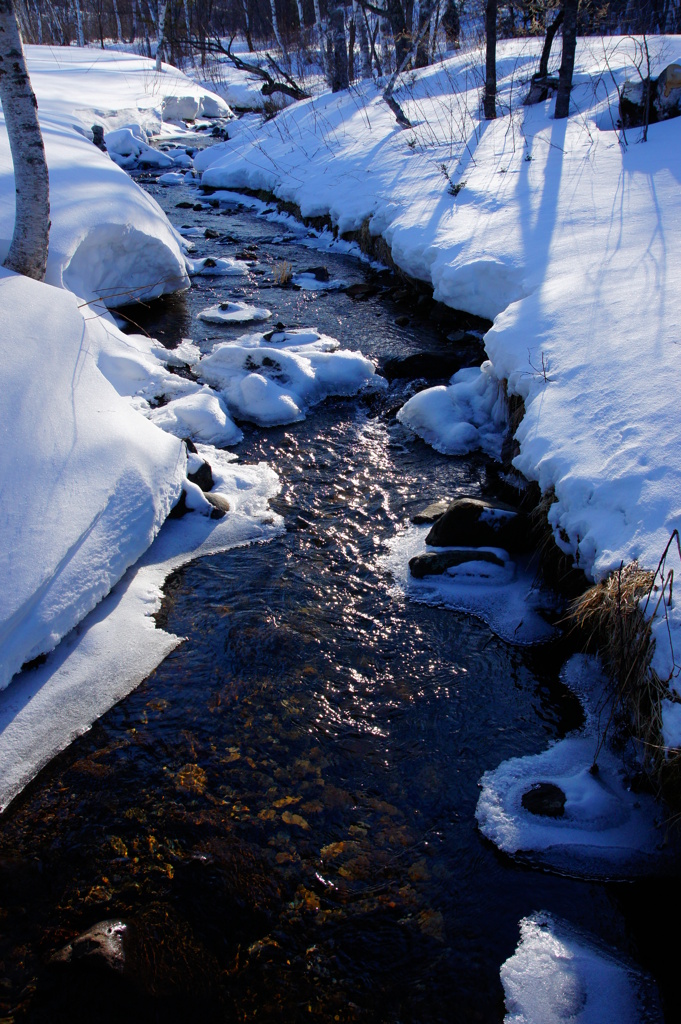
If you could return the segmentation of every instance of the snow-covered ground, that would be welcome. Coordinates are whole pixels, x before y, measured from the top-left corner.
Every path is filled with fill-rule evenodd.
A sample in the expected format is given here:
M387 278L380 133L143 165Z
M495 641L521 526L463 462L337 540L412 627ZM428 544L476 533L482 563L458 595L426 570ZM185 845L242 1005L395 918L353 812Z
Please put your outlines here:
M442 64L408 75L396 95L414 128L401 130L375 84L363 82L338 95L326 94L288 108L267 124L250 118L233 128L231 139L196 157L204 186L267 189L298 205L305 216L329 215L341 233L367 227L389 243L395 262L409 274L432 285L436 299L495 321L484 340L494 375L525 400L525 416L518 431L518 469L557 497L549 515L558 543L595 580L632 559L653 570L681 516L681 421L678 415L679 367L678 307L681 301L681 244L678 157L681 147L681 119L652 125L644 144L638 131L616 132L617 86L638 75L636 42L628 37L579 41L570 119L553 120L553 99L532 108L521 105L543 41L514 40L501 43L498 53L499 119L481 121L482 53L461 53ZM423 421L427 440L447 450L453 425L442 411L461 406L456 394L448 403L436 388L428 411L428 398L419 396L418 415L404 417L415 428ZM681 611L669 606L657 615L655 667L663 678L677 679L672 649L681 647ZM648 39L654 75L673 60L681 46L677 36ZM671 743L681 745L673 714L666 714L666 733Z

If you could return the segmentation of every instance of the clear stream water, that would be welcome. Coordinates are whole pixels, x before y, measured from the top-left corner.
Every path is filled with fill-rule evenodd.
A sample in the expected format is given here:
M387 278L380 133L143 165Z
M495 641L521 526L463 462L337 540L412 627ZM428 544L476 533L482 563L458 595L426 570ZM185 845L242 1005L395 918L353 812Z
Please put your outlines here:
M402 380L379 396L327 401L300 424L270 430L244 425L245 439L235 450L243 462L265 460L281 475L282 491L273 505L285 518L286 532L276 542L208 558L183 568L168 581L160 622L187 639L148 680L42 771L0 821L0 1018L9 1021L263 1021L500 1022L505 1014L498 968L517 946L519 918L538 909L550 910L624 950L658 974L669 1020L679 1020L672 951L664 952L661 923L678 909L678 898L663 881L596 883L535 871L502 855L476 831L474 813L481 774L507 757L538 751L580 721L579 707L558 679L569 648L564 639L534 648L515 648L497 639L483 623L461 614L396 598L378 560L388 540L413 512L436 497L484 493L486 459L441 457L398 425L394 411L424 382ZM273 241L285 228L236 208L177 210L188 190L148 185L177 225L210 226L230 237L197 244L197 255L231 255L251 244L256 262L242 281L199 279L190 293L135 311L135 317L169 345L190 336L204 347L241 332L196 321L197 310L236 293L255 298L288 326L314 326L377 360L425 350L447 352L451 328L420 315L413 296L394 296L399 283L348 256L315 252L297 240ZM120 981L81 968L54 969L48 958L79 932L108 917L130 922L129 965ZM296 269L322 264L349 283L372 280L382 293L366 302L271 286L272 267L285 260Z

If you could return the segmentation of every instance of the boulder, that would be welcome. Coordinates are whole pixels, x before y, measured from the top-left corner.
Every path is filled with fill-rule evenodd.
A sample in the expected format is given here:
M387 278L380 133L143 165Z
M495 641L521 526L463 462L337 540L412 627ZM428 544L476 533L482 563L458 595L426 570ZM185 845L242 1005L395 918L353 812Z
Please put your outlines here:
M93 967L122 973L125 966L125 943L128 925L119 919L101 921L78 936L70 943L53 955L52 963L73 963L84 960Z
M656 116L655 120L663 120L676 117L681 113L681 64L676 62L667 66L658 77L652 96L652 108Z
M323 266L318 266L316 267L309 267L296 273L307 274L311 274L318 282L328 282L330 279L330 274L327 268Z
M527 551L532 547L528 517L511 506L500 503L494 504L478 499L460 498L452 501L443 515L435 522L426 538L426 545L438 547L499 547L511 552Z
M560 817L564 815L564 807L566 799L565 793L556 785L552 783L535 783L530 789L522 795L521 802L523 807L531 813L536 815L554 817Z
M413 577L420 579L428 575L441 575L450 568L470 562L485 562L503 567L504 561L498 556L492 552L476 549L468 549L442 552L431 552L415 556L409 562L410 572Z
M446 498L435 501L411 517L411 522L416 525L425 524L431 524L437 521L447 510L451 503L451 499Z

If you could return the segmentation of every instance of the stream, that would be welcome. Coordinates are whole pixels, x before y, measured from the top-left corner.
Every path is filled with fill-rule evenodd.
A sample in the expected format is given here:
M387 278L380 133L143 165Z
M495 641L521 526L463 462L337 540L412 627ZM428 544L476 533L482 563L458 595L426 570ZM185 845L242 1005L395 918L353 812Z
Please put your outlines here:
M167 581L159 624L186 639L146 681L47 766L3 815L0 839L0 1018L4 1021L346 1021L501 1024L505 1009L498 967L516 949L519 919L538 909L552 912L626 952L657 977L668 1021L681 1019L672 952L663 945L662 922L677 912L678 898L663 880L595 882L541 872L503 856L477 832L474 815L481 774L506 758L536 752L581 723L580 705L559 681L560 668L571 650L565 637L534 647L509 646L473 617L404 600L379 560L388 542L416 511L438 497L489 494L488 458L440 456L396 422L395 412L425 381L395 379L385 391L323 402L302 423L271 429L242 424L245 439L233 449L243 463L265 461L280 475L282 490L272 505L284 518L287 531L275 541L189 563ZM309 249L307 234L233 204L178 209L177 202L198 202L188 187L146 184L175 224L214 229L220 238L196 238L196 256L252 255L244 278L196 278L190 293L126 312L169 347L190 336L204 351L249 329L198 322L196 312L227 297L250 299L273 310L272 324L315 327L379 362L424 351L448 354L447 333L481 327L459 315L440 322L430 300L417 301L394 277L342 252ZM48 958L76 935L105 918L129 922L132 937L124 972L98 973L81 966L58 970ZM348 284L369 282L377 293L361 302L339 292L297 291L271 283L283 263L296 270L322 265ZM481 351L471 347L462 357L475 365Z

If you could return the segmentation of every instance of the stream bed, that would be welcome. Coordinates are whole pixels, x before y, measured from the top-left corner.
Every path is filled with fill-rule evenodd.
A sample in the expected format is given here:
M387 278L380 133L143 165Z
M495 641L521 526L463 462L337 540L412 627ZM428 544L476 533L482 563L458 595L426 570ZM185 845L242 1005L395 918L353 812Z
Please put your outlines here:
M380 561L388 542L416 511L438 497L487 494L488 459L440 456L396 422L395 412L425 381L400 377L379 393L328 400L291 427L261 428L243 424L244 440L233 449L243 463L266 461L280 476L282 488L272 507L284 517L286 532L273 542L206 558L184 567L167 581L159 624L186 639L145 682L46 767L3 816L0 831L0 1013L3 1021L347 1021L499 1024L505 1014L499 967L515 950L520 918L537 910L550 911L624 951L657 976L669 1021L680 1019L672 953L662 942L662 921L678 912L678 898L664 880L593 882L533 870L502 855L477 832L474 815L482 773L510 757L539 751L582 721L579 703L560 683L559 672L571 649L565 637L534 647L509 646L473 617L404 600ZM342 252L311 250L307 234L233 204L186 209L175 203L196 201L195 192L147 184L177 226L213 229L218 238L196 237L196 256L251 255L244 278L197 278L191 292L127 313L168 346L190 337L203 349L248 330L201 323L195 313L226 297L252 299L288 327L315 327L379 362L420 352L452 353L446 334L481 326L469 320L439 322L429 301L419 302L393 278ZM53 966L49 957L80 932L107 918L130 925L125 968L119 973ZM272 283L287 266L295 270L321 265L348 284L369 282L377 293L361 302L339 292L296 291ZM471 348L462 358L480 361L482 351Z

